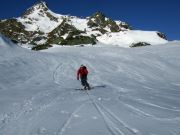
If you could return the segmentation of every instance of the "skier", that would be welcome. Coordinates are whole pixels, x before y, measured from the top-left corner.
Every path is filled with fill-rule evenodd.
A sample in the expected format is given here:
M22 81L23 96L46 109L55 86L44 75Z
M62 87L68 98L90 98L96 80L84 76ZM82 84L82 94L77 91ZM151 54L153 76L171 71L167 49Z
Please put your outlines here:
M81 65L77 72L77 79L78 81L80 76L82 86L84 87L84 90L88 90L86 89L90 90L90 87L88 82L87 81L88 70L87 70L86 66L82 65Z

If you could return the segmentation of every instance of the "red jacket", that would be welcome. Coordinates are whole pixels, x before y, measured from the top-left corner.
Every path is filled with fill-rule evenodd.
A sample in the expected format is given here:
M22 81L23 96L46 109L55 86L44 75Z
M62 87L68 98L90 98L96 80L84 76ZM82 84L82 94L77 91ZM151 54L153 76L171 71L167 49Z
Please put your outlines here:
M88 75L88 71L86 67L84 66L85 67L80 67L77 72L77 78L79 81L79 75L80 77L80 78L84 76Z

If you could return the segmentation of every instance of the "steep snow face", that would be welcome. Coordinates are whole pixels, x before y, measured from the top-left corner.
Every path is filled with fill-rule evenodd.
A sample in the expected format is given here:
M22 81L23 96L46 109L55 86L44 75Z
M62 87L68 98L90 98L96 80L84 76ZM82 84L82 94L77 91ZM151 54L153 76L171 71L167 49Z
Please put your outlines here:
M18 21L22 23L25 27L27 31L40 31L45 33L49 33L50 32L58 26L63 21L62 16L63 15L57 14L53 12L47 7L45 2L42 2L35 5L26 11L24 15L23 16L18 18Z
M88 28L87 24L87 20L86 19L82 19L77 17L71 17L71 23L74 27L75 25L75 29L76 28L79 30L83 31Z
M35 52L25 49L17 47L15 49L11 47L4 47L10 43L5 38L0 38L0 130L0 135L93 135L97 135L101 134L106 135L180 135L180 69L180 42L174 42L161 46L152 46L132 49L117 47L61 47L57 46L42 52ZM89 71L88 80L91 86L94 86L94 90L86 91L75 90L75 88L82 88L80 82L76 80L76 72L81 64L86 65Z
M71 18L69 24L73 25L73 26L79 30L86 32L80 35L87 36L91 36L92 34L96 36L99 34L99 35L103 35L102 34L101 32L97 30L93 30L92 28L89 28L87 22L88 24L88 18L84 19L73 16L71 17L69 18Z
M145 42L146 42L152 45L162 44L167 43L167 40L163 39L162 38L158 36L156 31L149 31L133 30L127 30L129 31L125 31L116 33L107 33L101 36L97 37L98 41L104 44L115 45L117 45L123 47L129 47L132 43Z

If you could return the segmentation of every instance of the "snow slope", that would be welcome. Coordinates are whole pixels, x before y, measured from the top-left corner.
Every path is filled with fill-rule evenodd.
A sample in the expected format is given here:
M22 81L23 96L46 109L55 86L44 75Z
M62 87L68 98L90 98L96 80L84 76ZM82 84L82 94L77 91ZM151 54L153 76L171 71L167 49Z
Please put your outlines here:
M117 45L123 47L129 47L131 44L140 42L144 42L148 43L152 45L163 44L168 42L168 41L158 36L156 31L149 31L133 30L127 30L129 31L125 31L116 33L107 33L99 37L97 37L97 40L102 43L104 44L113 45Z
M160 46L154 46L137 48L103 47L54 47L42 52L35 52L15 46L13 47L4 47L9 45L9 41L1 36L0 39L0 135L92 135L180 135L180 69L180 42L175 42ZM76 71L81 63L87 65L89 72L89 83L96 87L90 91L85 91L75 90L75 88L80 88L80 83L76 79Z

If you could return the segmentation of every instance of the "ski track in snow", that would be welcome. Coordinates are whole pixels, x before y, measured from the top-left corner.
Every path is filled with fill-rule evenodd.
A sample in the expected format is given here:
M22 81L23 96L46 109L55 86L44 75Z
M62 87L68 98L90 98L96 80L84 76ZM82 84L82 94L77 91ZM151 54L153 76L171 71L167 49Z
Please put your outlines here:
M62 85L57 81L57 77L58 71L57 73L58 69L62 66L62 63L59 63L56 67L54 71L53 72L53 82L58 85Z
M61 99L61 97L57 96L56 98L56 93L55 95L52 91L47 90L49 91L45 91L39 92L39 93L28 100L25 100L23 104L19 105L20 106L21 106L19 110L19 111L14 112L10 112L6 114L1 118L3 122L1 126L0 125L0 129L3 129L11 123L16 121L21 120L21 118L25 116L30 115L29 119L30 121L31 117L33 117L37 115L45 110L49 107L54 103L56 103L58 99ZM47 103L36 105L38 104L34 105L36 102L36 100L41 100L43 99L47 99ZM49 101L52 97L53 96L55 96L53 99Z
M142 117L150 117L156 120L163 121L173 121L171 122L177 121L177 123L180 119L180 117L170 118L161 118L146 112L141 110L142 109L138 109L137 107L132 106L132 105L127 103L127 102L120 100L118 100L121 104L135 111L132 111ZM157 105L150 103L144 100L139 100L141 101L134 99L134 101L144 105L150 106L160 109L172 111L176 112L180 112L180 110L172 109L171 109ZM131 100L133 99L131 96Z
M87 92L89 98L91 101L93 105L102 117L109 131L112 135L125 135L120 129L116 127L114 123L109 119L101 109L94 101Z
M131 96L126 97L124 97L129 99L127 100L134 102L148 106L163 110L165 110L175 112L180 112L180 109L176 108L178 107L172 107L171 105L171 109L169 106L169 108L167 107L161 106L147 101L143 99L136 99ZM122 101L122 96L123 98L122 94L118 99Z
M71 83L70 84L70 80L75 80L76 82L75 78L76 80L76 74L75 74L77 69L74 68L79 66L79 65L76 61L71 59L72 58L68 58L68 62L60 63L57 65L53 72L53 82L61 87L61 88L66 89L74 89L73 87L69 87ZM70 75L74 75L74 77L69 78ZM67 83L64 83L65 82Z
M140 103L145 105L150 106L161 109L170 111L179 112L180 112L180 109L173 109L162 106L148 102L142 99L141 98L141 102ZM138 101L139 102L137 99L136 102Z
M152 118L156 120L163 121L168 121L166 122L171 121L171 122L178 121L176 122L180 121L180 117L170 118L160 118L158 117L143 111L137 108L132 106L132 105L125 103L122 104L132 109L133 110L135 110L133 111L139 115L139 116L143 116Z
M132 134L134 135L138 134L136 135L140 135L140 132L138 130L131 127L126 124L116 116L113 112L108 109L103 105L102 104L98 105L97 101L96 103L95 101L91 96L89 93L90 92L86 92L89 98L94 106L101 115L103 118L109 130L112 134L113 135L123 135L127 134L125 132L124 134L121 128L123 128L129 132L128 135Z
M84 108L84 105L88 102L86 102L84 103L79 106L70 114L68 118L63 125L63 127L58 130L56 134L57 135L63 135L63 134L66 130L70 124L71 120L73 119L74 115L80 111L83 106Z
M2 122L0 125L0 129L1 131L5 131L10 128L8 127L11 126L16 127L15 123L21 123L19 122L23 119L21 118L28 116L28 120L26 122L33 120L33 118L41 115L41 113L43 113L49 108L53 106L58 106L58 104L57 103L65 99L61 97L63 96L66 97L71 93L68 93L73 91L71 91L63 90L62 92L57 95L56 91L48 90L49 91L45 91L39 92L39 93L28 100L25 100L23 104L20 105L18 105L22 107L17 111L8 113L3 115L0 119ZM87 103L85 102L74 110L72 114L70 115L63 128L59 131L57 135L61 134L65 131L67 127L70 124L72 117ZM37 101L43 100L45 99L42 104L40 104L36 105ZM21 125L22 127L25 125ZM19 132L19 134L23 134L21 133Z

